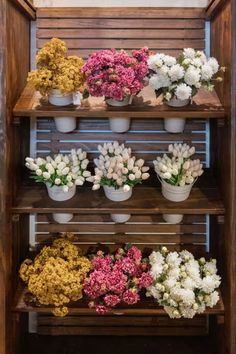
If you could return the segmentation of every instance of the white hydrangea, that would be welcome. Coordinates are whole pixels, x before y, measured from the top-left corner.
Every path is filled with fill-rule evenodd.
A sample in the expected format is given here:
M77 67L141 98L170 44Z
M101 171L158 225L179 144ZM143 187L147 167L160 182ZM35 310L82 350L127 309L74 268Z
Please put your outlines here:
M207 62L208 64L211 68L213 72L213 74L216 74L218 72L219 68L219 64L217 60L215 58L211 57L210 57Z
M155 90L159 90L160 88L169 87L171 83L170 79L167 74L161 73L159 70L159 72L151 77L149 81L150 86Z
M185 84L186 83L182 83L178 85L177 86L175 90L175 94L177 98L177 99L182 100L190 99L191 95L192 95L192 91L191 87Z
M195 68L192 64L191 66L189 66L185 73L184 78L186 84L190 86L193 86L198 87L200 83L200 79L201 75L200 69Z
M196 55L196 51L192 48L186 48L183 50L183 54L185 58L194 59L195 55Z
M211 66L207 63L203 65L201 69L201 78L203 81L207 81L211 79L213 75L213 70Z
M171 80L173 82L177 81L183 78L184 76L184 69L180 64L176 64L174 65L169 69L168 73Z

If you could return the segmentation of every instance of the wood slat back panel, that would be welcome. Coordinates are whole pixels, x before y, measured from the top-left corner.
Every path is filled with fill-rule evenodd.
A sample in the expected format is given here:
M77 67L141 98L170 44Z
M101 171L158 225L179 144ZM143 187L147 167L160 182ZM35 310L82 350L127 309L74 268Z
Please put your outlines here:
M77 8L73 9L69 8L57 8L52 10L49 8L42 8L37 11L37 48L41 48L50 38L55 37L61 38L66 41L70 54L78 54L85 58L92 52L96 50L113 48L130 50L142 47L147 46L154 51L164 51L169 54L178 55L181 49L185 47L193 47L200 50L205 48L204 34L205 22L205 15L203 9L187 8L178 8L174 9L164 8L132 8L132 10L125 8Z

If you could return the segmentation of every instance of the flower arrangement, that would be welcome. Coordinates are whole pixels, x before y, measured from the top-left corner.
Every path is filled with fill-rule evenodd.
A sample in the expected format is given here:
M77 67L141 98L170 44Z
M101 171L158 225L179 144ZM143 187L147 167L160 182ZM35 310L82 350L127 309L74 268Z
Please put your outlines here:
M29 292L34 295L34 300L40 304L45 305L53 305L52 313L56 316L64 316L68 314L68 309L67 305L72 301L76 301L82 298L82 291L84 279L91 268L91 264L88 258L81 256L81 250L68 239L62 238L54 241L51 246L45 246L35 258L34 260L26 259L21 265L19 273L22 280L27 283Z
M207 261L203 258L196 260L192 254L186 250L179 252L169 252L165 246L160 251L152 253L149 257L151 267L150 272L154 280L153 284L147 289L147 295L155 298L160 306L164 306L165 310L171 318L193 318L195 314L200 314L204 312L207 307L213 307L219 301L219 295L216 289L219 287L221 278L217 275L216 260L214 259Z
M90 180L91 173L87 169L89 161L87 158L87 153L78 148L78 150L72 149L70 155L66 155L60 154L54 155L54 157L48 156L44 159L45 158L38 157L34 159L29 157L26 158L26 167L31 170L33 174L32 177L35 181L47 184L51 187L54 186L62 186L63 192L68 192L69 188L75 185L81 186L86 180Z
M143 258L140 250L137 247L133 246L128 249L119 248L114 255L104 255L103 251L98 251L91 261L92 265L92 270L88 277L84 280L84 292L91 300L89 304L90 308L95 308L98 313L103 314L109 311L122 302L131 305L136 304L140 299L140 291L150 286L153 280L149 272L148 260Z
M96 166L95 171L95 175L93 178L94 185L93 186L93 190L96 190L100 188L100 186L107 186L112 187L116 189L123 188L123 190L127 192L134 186L149 178L149 173L147 173L149 167L144 166L144 160L140 159L136 160L136 157L131 155L131 148L126 148L124 144L118 145L120 144L116 141L112 143L106 143L102 146L98 144L98 149L100 153L101 153L97 159L93 159Z
M174 144L170 144L168 148L169 156L165 153L162 158L160 157L153 161L155 170L157 174L160 178L164 180L168 183L174 186L184 186L188 184L192 184L197 178L203 174L202 164L201 164L199 159L193 160L190 158L195 152L195 148L190 146L186 144Z
M52 38L38 53L36 56L36 61L38 69L31 71L28 75L28 81L32 83L39 92L44 96L49 94L54 89L60 90L63 93L71 93L79 90L83 91L84 79L84 75L81 70L84 63L82 58L75 56L67 56L67 49L65 44L66 43L57 38Z
M147 61L148 57L148 48L141 48L143 49L133 51L131 56L123 50L118 51L114 49L110 50L102 50L91 54L86 63L82 69L86 76L86 82L88 91L90 95L99 97L100 96L105 96L105 98L111 98L118 101L122 101L126 96L135 95L144 87L144 79L148 71Z
M223 67L219 68L218 61L212 57L207 59L206 55L201 51L196 51L191 48L186 48L176 60L176 58L162 53L160 54L151 55L148 60L150 83L151 87L155 90L157 96L163 94L163 99L168 102L173 98L176 98L181 101L188 100L196 94L201 87L210 91L214 89L214 82L221 82L222 78L218 76L219 72L226 70Z

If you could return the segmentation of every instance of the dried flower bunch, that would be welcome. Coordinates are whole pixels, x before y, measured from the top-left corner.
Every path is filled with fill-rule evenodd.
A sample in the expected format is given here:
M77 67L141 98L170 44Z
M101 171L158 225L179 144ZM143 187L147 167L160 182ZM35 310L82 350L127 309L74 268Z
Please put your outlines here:
M217 304L219 297L217 289L220 284L220 278L217 274L216 261L214 258L207 262L204 257L196 260L192 254L186 250L179 252L169 252L165 246L160 251L152 253L149 257L151 268L150 272L154 280L153 285L148 288L147 295L155 298L160 306L164 306L165 310L171 318L193 318L195 314L200 314L204 312L207 307L212 307Z
M197 178L203 174L202 164L199 159L193 160L190 158L195 152L195 148L190 146L186 144L179 144L170 144L168 148L169 156L165 153L162 158L160 157L153 161L155 170L158 176L169 184L177 186L183 186L187 184L192 184Z
M34 159L29 157L26 158L26 167L30 169L33 173L32 177L36 182L47 183L51 186L62 186L64 191L64 192L68 192L69 188L75 185L83 185L85 181L91 179L91 173L87 169L89 161L87 158L87 153L78 148L78 150L72 149L69 155L58 154L53 157L47 156L45 159L40 157Z
M144 166L144 160L140 159L136 160L136 157L131 155L131 148L126 148L124 144L118 145L120 144L116 141L112 143L106 143L102 146L98 144L98 149L101 154L100 154L98 159L93 159L96 166L95 171L95 175L93 178L94 185L93 186L93 190L96 190L100 188L100 186L108 186L113 187L116 189L123 187L124 191L129 191L131 187L136 185L149 178L149 173L147 173L149 167Z
M67 56L67 49L65 43L59 39L53 37L38 53L36 56L36 61L38 69L31 71L28 75L28 81L32 83L39 92L44 96L50 93L53 88L59 90L63 93L70 93L78 91L83 91L84 79L84 75L81 70L84 63L82 58L75 56Z
M144 87L144 79L148 71L147 61L149 53L148 52L148 48L141 48L143 49L133 51L131 56L123 50L118 51L114 49L110 50L101 50L90 55L86 63L82 69L86 76L87 89L92 96L104 96L107 98L111 98L119 101L123 100L126 96L135 95Z
M148 259L143 258L140 250L137 247L133 246L128 249L119 248L114 255L109 254L105 256L102 251L98 251L92 260L92 264L93 270L85 280L84 285L84 292L92 300L89 304L90 308L95 308L98 313L103 314L109 311L120 303L123 302L129 305L136 304L140 299L140 291L150 286L153 280L149 272Z
M65 238L54 240L52 246L45 246L35 258L34 260L26 259L21 265L19 273L22 280L27 283L29 292L33 294L38 302L43 305L53 305L52 313L56 316L63 316L67 315L68 311L67 305L72 301L76 301L82 298L82 291L84 279L91 268L91 264L88 258L81 256L81 250L69 240Z
M201 87L210 91L212 91L214 87L214 82L218 81L222 81L222 77L218 76L220 71L225 71L223 67L219 68L218 61L212 57L207 59L206 55L201 51L196 51L191 48L186 48L181 55L177 58L161 53L159 54L151 55L148 60L150 83L151 87L156 91L157 96L163 94L164 100L168 101L175 97L180 100L187 100L194 96Z

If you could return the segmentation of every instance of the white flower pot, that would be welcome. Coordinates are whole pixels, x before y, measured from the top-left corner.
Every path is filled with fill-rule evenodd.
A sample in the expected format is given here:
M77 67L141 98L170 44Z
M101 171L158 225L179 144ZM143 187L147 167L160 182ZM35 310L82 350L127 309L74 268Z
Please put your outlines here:
M168 200L176 202L180 202L185 200L189 197L193 184L188 184L184 186L174 186L170 184L163 180L161 180L162 188L162 195Z
M46 185L49 197L53 200L56 201L65 201L70 199L75 195L76 191L76 187L74 184L71 188L70 187L68 192L64 192L62 188L62 186L54 186L50 187L49 183L46 183ZM53 218L56 222L61 223L65 223L69 221L73 218L73 214L67 213L53 213Z
M103 186L106 197L110 200L115 201L123 201L127 200L131 197L132 193L132 188L130 188L130 190L126 192L122 189L124 188L115 189L114 187L104 186Z
M183 214L164 214L162 215L164 220L168 223L173 224L179 224L183 219Z
M54 117L54 121L55 121L56 128L59 132L66 133L70 132L76 129L76 118L74 117Z
M185 118L165 118L164 121L164 129L169 132L172 133L182 133L184 131L185 125Z
M131 215L129 214L111 214L111 219L116 223L124 223L128 221L130 219Z
M110 126L110 128L113 132L118 133L122 133L128 131L130 126L130 118L124 117L115 117L113 118L109 118ZM106 99L106 103L111 106L120 107L129 105L130 100L130 96L126 96L122 101L118 101L110 98Z
M181 100L176 98L177 97L175 97L171 98L168 102L167 100L166 103L168 106L175 107L182 107L188 105L190 103L190 99Z
M73 103L73 94L71 93L63 93L59 90L57 89L53 89L48 96L48 98L49 102L53 105L60 106L65 106L69 105Z

